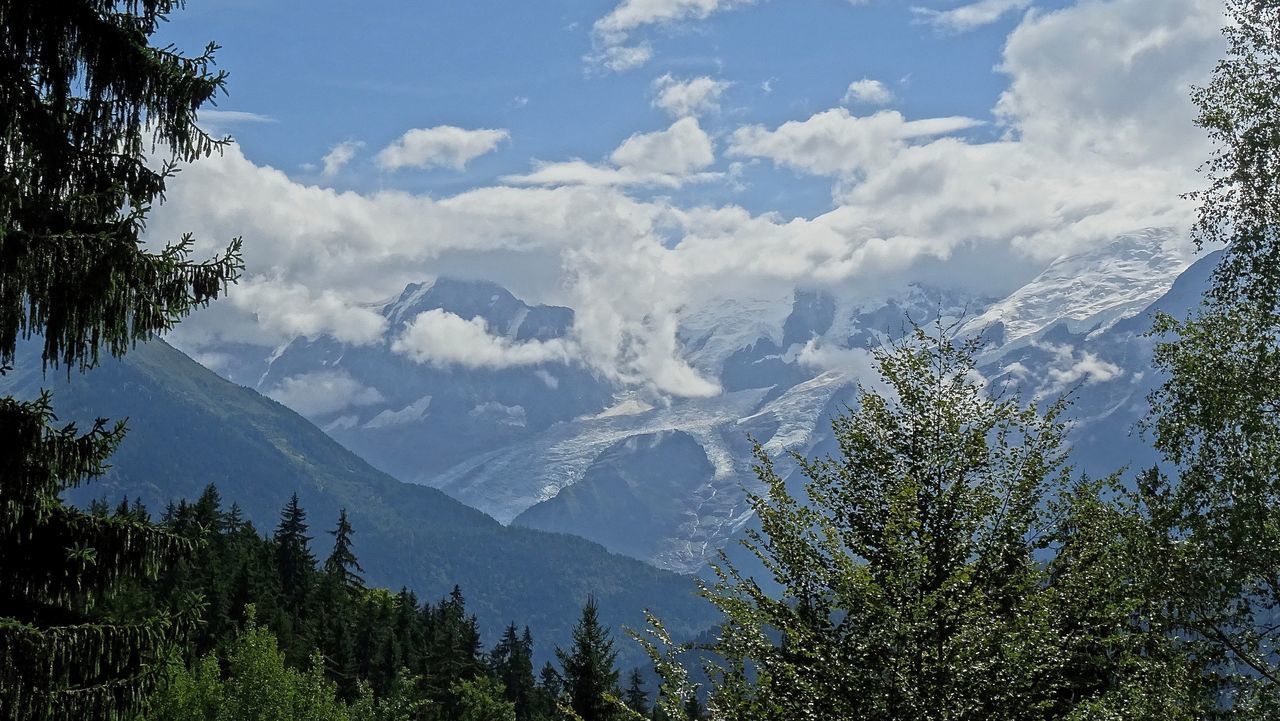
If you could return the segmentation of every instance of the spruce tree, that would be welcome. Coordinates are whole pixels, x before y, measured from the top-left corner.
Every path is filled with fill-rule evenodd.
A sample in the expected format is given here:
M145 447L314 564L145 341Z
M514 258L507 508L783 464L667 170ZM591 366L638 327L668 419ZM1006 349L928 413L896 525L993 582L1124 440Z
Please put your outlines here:
M691 693L684 707L686 721L702 721L706 718L705 714L705 710L696 694Z
M342 586L350 591L364 588L364 580L359 574L364 571L352 549L353 528L349 522L345 509L341 509L335 530L327 532L335 538L332 552L326 560L324 566L325 573L341 582Z
M564 684L571 709L584 721L606 721L615 717L616 703L610 697L617 697L618 672L615 667L616 653L610 633L599 621L597 603L593 597L589 597L582 610L581 616L572 633L573 643L569 652L557 648L556 653L561 665Z
M514 704L518 721L522 721L531 717L533 703L534 683L532 661L532 637L529 629L525 627L523 636L519 633L515 624L511 622L505 630L503 636L490 654L490 662L493 673L503 685L505 697Z
M276 545L277 567L286 606L295 614L305 607L316 559L310 549L311 537L307 535L309 527L306 521L306 512L300 505L298 496L295 492L281 512L281 518L274 536Z
M239 272L239 242L233 242L225 255L204 263L190 260L191 236L157 252L147 252L140 240L148 210L160 199L176 165L206 157L224 142L210 137L195 124L197 110L224 88L225 73L213 71L214 44L195 57L149 44L160 23L181 3L177 0L0 0L0 370L18 362L19 339L40 338L42 367L86 370L103 350L118 357L219 295ZM113 617L104 612L104 601L121 581L153 575L186 547L181 540L137 519L88 515L61 503L60 494L101 474L125 427L100 420L84 430L57 423L49 394L30 401L0 397L0 401L0 608L0 719L103 719L141 709L160 669L159 661L180 638L185 626L182 616Z
M628 685L623 698L627 706L638 714L646 716L650 713L648 695L644 689L644 680L639 668L634 668L629 675Z

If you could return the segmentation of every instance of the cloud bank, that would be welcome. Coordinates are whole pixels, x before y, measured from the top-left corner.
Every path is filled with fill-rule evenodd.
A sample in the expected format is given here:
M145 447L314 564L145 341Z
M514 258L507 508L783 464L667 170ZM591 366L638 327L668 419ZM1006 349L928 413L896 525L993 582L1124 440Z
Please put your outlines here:
M891 109L860 114L838 106L775 123L742 123L721 141L728 154L769 173L772 165L831 181L831 207L811 217L789 217L728 204L652 195L652 189L728 180L712 137L690 113L663 129L636 132L600 161L565 160L536 163L529 172L441 198L391 190L360 193L309 185L245 157L238 146L185 170L148 228L157 243L193 230L204 252L213 252L235 235L244 235L247 275L228 297L180 325L174 341L192 353L230 341L271 348L295 336L328 334L350 343L384 343L385 325L376 302L397 295L407 283L477 269L530 301L565 304L577 309L572 337L561 346L517 346L464 318L433 317L399 340L400 351L428 362L499 364L565 357L625 386L673 395L710 395L719 389L684 361L677 331L682 315L713 298L747 298L800 284L857 289L965 261L964 280L983 292L1006 292L1061 254L1090 249L1137 227L1185 225L1191 209L1177 196L1199 184L1193 170L1207 152L1187 97L1188 86L1204 79L1221 50L1222 7L1216 0L1083 0L1072 8L1026 15L1008 38L999 70L1009 81L988 119L959 117L913 118ZM504 140L504 131L454 130L432 139L431 130L411 132L391 146L387 167L461 166ZM732 3L627 2L606 27L623 37L649 24L716 13ZM1107 371L1084 364L1064 375L1098 380Z

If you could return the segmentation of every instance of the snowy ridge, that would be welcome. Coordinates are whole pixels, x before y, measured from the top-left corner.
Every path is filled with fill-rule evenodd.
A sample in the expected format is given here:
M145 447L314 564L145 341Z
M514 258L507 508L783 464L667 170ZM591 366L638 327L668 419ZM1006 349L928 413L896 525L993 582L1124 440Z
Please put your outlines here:
M713 299L685 313L680 319L680 338L685 348L685 359L700 372L718 375L729 355L762 339L767 339L776 345L782 344L783 326L792 309L792 297L789 293L775 297L735 299Z
M1180 247L1186 244L1170 229L1148 229L1120 236L1110 243L1083 254L1059 258L1034 279L966 324L964 332L979 333L1000 323L1004 329L1004 342L1007 346L1020 345L1054 324L1064 320L1072 333L1102 331L1122 319L1136 314L1169 290L1175 279L1191 264L1191 256Z
M595 528L602 535L623 526L633 534L610 548L674 570L696 572L753 517L744 492L755 487L749 435L776 458L831 450L829 416L853 398L852 389L870 370L868 351L899 339L915 323L961 324L960 333L983 334L988 342L979 369L990 378L1015 378L1029 391L1050 393L1079 385L1080 442L1099 447L1130 432L1127 424L1144 393L1150 352L1129 324L1115 325L1163 296L1190 262L1189 244L1171 230L1151 229L1129 233L1090 251L1057 259L1003 300L925 284L788 290L784 295L753 287L754 297L710 300L689 305L681 314L678 334L683 358L727 390L709 399L665 399L644 388L622 387L574 363L494 371L442 369L416 364L381 347L350 347L330 338L300 339L274 354L259 389L307 386L306 379L328 379L330 391L313 382L315 393L347 393L348 405L311 415L333 437L393 475L437 487L505 523L541 522L610 545L605 535L593 536L573 499L586 499L618 514ZM391 338L422 311L440 309L465 318L484 317L491 332L515 341L561 337L572 332L572 309L529 305L493 283L444 279L412 285L382 308ZM614 459L633 456L636 463L676 464L680 457L641 443L642 437L674 431L685 433L708 464L671 466L664 485L651 487L645 510L635 508L620 487L595 482ZM550 504L563 490L585 481L578 491ZM795 473L794 465L781 461L779 473Z

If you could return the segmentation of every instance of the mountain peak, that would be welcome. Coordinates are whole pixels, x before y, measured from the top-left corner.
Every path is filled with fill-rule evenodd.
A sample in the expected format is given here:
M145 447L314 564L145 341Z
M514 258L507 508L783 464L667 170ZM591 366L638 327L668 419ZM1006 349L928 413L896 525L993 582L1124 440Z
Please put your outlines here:
M1031 281L965 324L965 331L977 332L1001 323L1009 343L1028 340L1047 328L1063 321L1072 332L1091 332L1104 329L1144 309L1169 290L1175 280L1189 265L1188 255L1178 249L1174 230L1165 228L1150 228L1120 235L1110 242L1083 252L1059 257Z
M420 314L432 310L442 310L468 320L479 317L483 319L492 333L509 337L520 341L533 339L544 340L565 335L572 326L574 314L571 309L554 306L530 305L492 281L441 276L431 283L409 283L397 299L383 306L382 313L389 321L392 334L398 332Z

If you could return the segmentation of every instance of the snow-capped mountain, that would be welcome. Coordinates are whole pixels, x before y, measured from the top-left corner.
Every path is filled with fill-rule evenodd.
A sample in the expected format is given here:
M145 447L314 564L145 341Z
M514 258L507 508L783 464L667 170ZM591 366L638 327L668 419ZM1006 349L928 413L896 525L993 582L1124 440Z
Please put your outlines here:
M1144 410L1143 400L1154 382L1144 312L1155 303L1183 308L1197 298L1207 258L1170 289L1189 264L1183 241L1169 231L1150 230L1124 235L1099 249L1057 259L1033 280L1002 299L921 285L868 295L855 288L804 290L782 297L709 301L684 311L678 334L686 361L721 384L724 392L713 398L661 400L612 385L571 360L552 353L521 365L466 367L416 358L396 342L424 315L444 313L474 323L502 342L552 344L572 338L574 313L566 308L528 305L492 283L440 279L431 284L414 284L381 309L388 326L381 343L353 347L328 338L296 340L272 358L257 388L303 413L348 447L394 476L436 487L506 523L581 535L614 550L673 569L695 572L751 519L745 492L755 486L749 437L757 440L787 474L786 452L825 453L832 448L828 419L854 400L856 384L871 373L870 350L903 335L911 323L941 323L987 339L981 372L989 379L1043 397L1074 390L1081 466L1103 473L1133 457L1128 431Z
M389 323L381 342L363 346L346 345L328 337L295 339L272 359L256 388L307 416L335 438L382 470L405 480L425 480L455 464L498 447L518 442L559 422L598 412L610 402L614 391L580 366L554 359L526 365L463 368L452 364L422 362L395 345L409 324L427 312L446 311L463 322L481 319L486 333L510 343L545 342L565 337L573 326L573 310L550 306L529 306L493 283L445 279L429 284L412 284L380 310Z
M1101 332L1120 320L1137 314L1164 294L1178 275L1189 266L1191 259L1185 248L1188 244L1166 229L1148 229L1120 236L1110 243L1086 253L1058 258L1034 279L968 322L965 329L976 333L995 326L1003 336L1000 346L1024 344L1052 325L1064 322L1070 331Z

